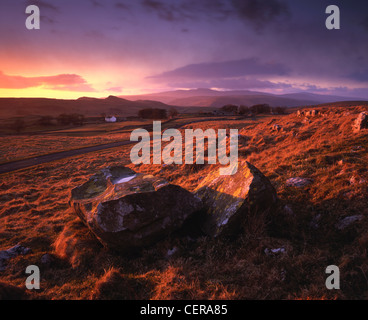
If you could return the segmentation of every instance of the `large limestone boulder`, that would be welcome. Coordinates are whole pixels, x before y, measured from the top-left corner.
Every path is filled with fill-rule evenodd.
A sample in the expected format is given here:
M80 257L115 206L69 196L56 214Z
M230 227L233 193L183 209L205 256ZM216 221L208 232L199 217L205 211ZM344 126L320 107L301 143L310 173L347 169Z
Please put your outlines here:
M178 186L170 184L165 180L149 175L137 173L126 167L109 167L91 177L88 182L72 190L70 202L76 213L93 232L103 245L109 248L125 251L139 247L151 245L156 241L179 229L190 216L202 208L201 200L188 191Z
M275 190L268 179L256 168L248 162L244 161L239 163L238 170L234 175L228 176L220 176L216 170L203 179L201 183L195 191L196 195L201 198L205 206L206 214L202 229L206 234L216 237L222 235L232 235L238 232L248 217L271 213L277 202L277 195Z

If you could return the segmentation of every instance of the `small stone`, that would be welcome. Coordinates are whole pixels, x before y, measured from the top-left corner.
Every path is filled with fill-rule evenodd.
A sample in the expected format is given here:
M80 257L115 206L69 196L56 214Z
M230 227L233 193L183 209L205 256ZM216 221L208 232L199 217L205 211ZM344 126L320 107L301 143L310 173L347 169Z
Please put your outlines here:
M177 247L173 247L173 248L168 250L166 256L169 257L173 256L178 250L178 249Z
M41 264L49 266L50 265L51 265L54 260L53 256L50 254L47 253L45 254L41 257Z
M310 227L313 229L318 229L319 227L319 223L321 218L321 214L316 214L318 215L315 215L310 223Z
M283 247L279 248L272 249L266 248L264 251L266 255L270 256L274 256L282 254L285 254L286 253L286 249Z
M363 178L358 177L356 176L352 176L349 181L350 184L353 185L358 184L362 184L366 183L366 180Z
M294 214L293 210L287 205L285 205L284 208L284 212L288 215L293 216Z
M0 251L0 271L1 271L5 270L7 262L11 259L19 255L25 255L30 253L32 249L24 247L18 244L11 248L10 248L7 250Z
M313 179L303 178L299 177L295 177L293 178L289 178L286 182L286 186L291 187L304 187L312 183L313 183Z
M355 222L358 221L362 220L364 216L362 215L355 215L353 216L349 216L341 220L336 224L336 228L339 230L343 230L345 229Z
M355 152L362 151L364 148L361 146L354 146L351 150L351 152Z
M274 131L280 132L282 129L282 127L280 125L276 124L275 124L270 128Z

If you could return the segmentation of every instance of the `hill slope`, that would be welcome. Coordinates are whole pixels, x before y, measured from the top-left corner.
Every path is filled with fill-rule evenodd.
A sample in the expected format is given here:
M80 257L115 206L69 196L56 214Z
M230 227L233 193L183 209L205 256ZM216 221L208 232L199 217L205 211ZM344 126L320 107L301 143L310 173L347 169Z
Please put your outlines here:
M179 106L217 107L220 107L226 104L246 105L250 106L255 104L266 103L272 106L285 106L289 107L298 106L312 105L330 102L349 100L353 100L355 99L345 97L322 95L304 92L291 94L277 95L268 93L246 90L224 91L220 91L208 89L196 89L192 90L180 90L142 95L120 96L122 98L133 100L148 99L162 102L168 104Z
M36 116L45 115L56 116L63 113L79 113L88 116L98 116L103 113L108 114L116 114L120 116L129 116L136 115L139 110L145 108L163 108L168 109L172 107L161 102L141 100L142 101L132 101L112 96L110 96L105 99L100 99L84 97L74 100L49 99L43 98L0 98L0 118L7 118L21 116Z

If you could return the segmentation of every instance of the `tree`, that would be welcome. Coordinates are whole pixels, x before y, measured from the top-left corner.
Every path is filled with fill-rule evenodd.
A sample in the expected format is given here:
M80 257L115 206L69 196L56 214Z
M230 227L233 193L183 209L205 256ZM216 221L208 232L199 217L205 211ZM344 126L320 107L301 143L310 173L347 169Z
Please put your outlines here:
M165 109L160 109L146 108L148 109L143 109L139 110L138 115L140 118L147 119L166 119L167 117L167 110Z
M170 118L174 118L174 117L178 116L178 111L174 108L170 108L169 112L168 113L168 114Z
M84 115L75 113L73 114L60 114L57 118L57 120L58 124L63 125L71 125L69 124L78 125L83 125L85 121L85 119Z
M265 114L270 113L271 109L271 107L267 104L256 104L258 105L253 105L250 109L252 113L257 114Z
M69 125L71 121L70 120L70 115L66 114L60 114L57 118L57 120L58 124L63 125Z
M26 125L25 126L25 121L22 119L16 119L12 125L11 127L18 133L19 133L25 129Z
M234 113L234 114L238 113L238 106L230 104L226 105L225 104L222 108L221 106L221 110L228 113Z
M70 117L70 121L73 125L77 125L82 126L84 123L85 119L84 115L80 114L78 114L74 113L76 114L71 114Z
M285 114L286 108L284 107L279 106L275 108L274 107L274 112L278 114L283 114L281 115Z
M245 115L249 113L249 107L244 105L241 105L239 108L238 114L239 113L241 115Z
M38 124L42 126L48 126L52 125L52 123L53 117L51 116L43 116L38 120Z

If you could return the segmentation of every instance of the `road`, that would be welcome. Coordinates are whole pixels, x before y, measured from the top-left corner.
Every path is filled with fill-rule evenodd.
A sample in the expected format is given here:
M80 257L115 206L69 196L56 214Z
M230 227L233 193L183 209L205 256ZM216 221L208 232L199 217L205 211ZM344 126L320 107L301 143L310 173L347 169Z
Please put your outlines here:
M135 143L130 141L118 141L120 142L115 142L107 144L100 145L65 151L49 154L27 159L21 160L16 161L3 164L0 164L0 174L6 173L22 169L41 164L49 162L79 155L92 152L113 148L130 144Z

